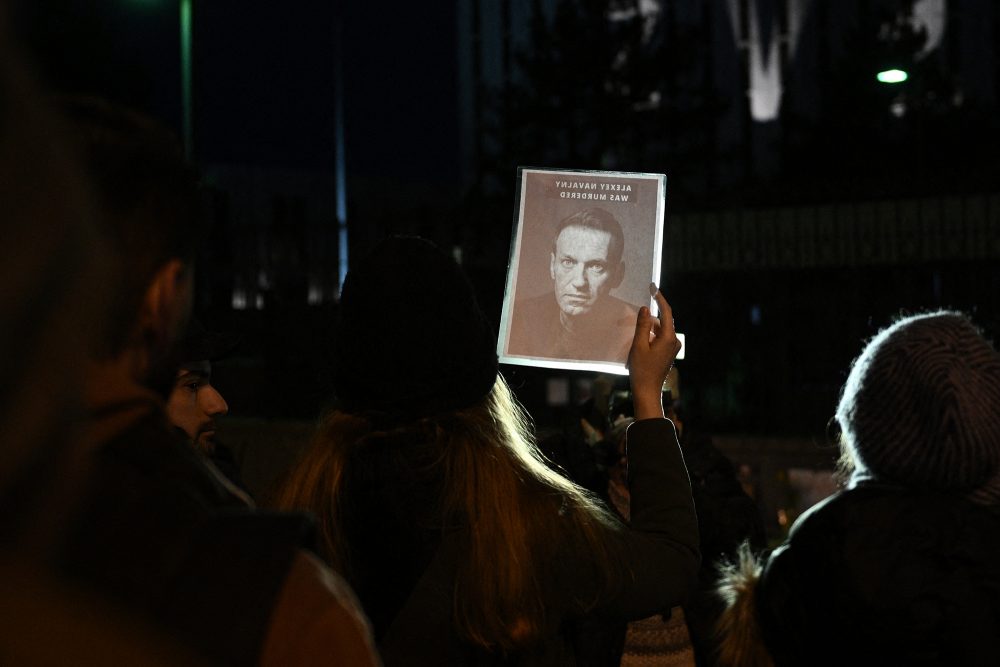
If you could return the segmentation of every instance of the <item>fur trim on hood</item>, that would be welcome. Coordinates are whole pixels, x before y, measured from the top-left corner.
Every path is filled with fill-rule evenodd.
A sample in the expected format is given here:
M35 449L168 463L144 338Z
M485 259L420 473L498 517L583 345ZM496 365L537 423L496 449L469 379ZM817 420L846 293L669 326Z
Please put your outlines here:
M762 564L752 552L748 543L744 543L739 548L735 562L721 562L718 566L720 576L716 593L725 601L726 607L716 626L719 647L717 664L723 667L774 667L774 662L766 647L757 616L755 593L762 570Z

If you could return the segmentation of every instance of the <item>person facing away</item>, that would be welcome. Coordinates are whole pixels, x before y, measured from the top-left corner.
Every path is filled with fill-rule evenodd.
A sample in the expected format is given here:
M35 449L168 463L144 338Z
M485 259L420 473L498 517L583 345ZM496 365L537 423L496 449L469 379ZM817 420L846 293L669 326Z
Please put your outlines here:
M555 229L550 255L549 272L554 290L540 296L522 300L517 303L511 327L509 350L511 354L540 357L579 359L596 359L625 362L633 333L634 314L638 308L611 295L610 291L621 284L625 273L623 258L624 236L621 225L613 215L601 208L588 208L573 214L560 221Z
M89 195L63 126L37 86L6 30L6 8L0 6L0 200L3 204L0 226L0 371L9 390L0 393L0 579L4 591L0 597L0 654L4 665L116 664L121 665L200 665L206 663L152 624L122 610L98 591L82 588L66 580L54 562L57 545L87 486L89 470L77 429L89 352L103 332L106 302L102 289L112 277L104 240L94 225Z
M715 664L718 652L715 626L726 607L716 594L718 560L735 560L742 543L758 550L766 547L765 531L755 501L743 490L731 461L715 447L709 435L698 432L682 414L679 370L675 367L670 370L663 388L665 415L674 425L687 466L698 519L702 565L699 571L699 584L682 609L673 609L669 618L654 617L629 625L622 665L645 664L654 657L658 664L694 664L703 667ZM613 507L628 521L629 495L625 477L628 465L624 449L625 429L631 421L631 401L623 401L611 406L610 413L616 417L610 430L611 439L617 446L620 458L609 472L608 497Z
M1000 654L1000 461L1000 355L962 313L941 311L904 317L875 336L855 361L843 389L835 417L841 428L842 462L850 477L845 489L811 508L795 522L785 542L760 567L748 554L727 570L720 589L731 605L719 627L723 637L720 665L993 665Z
M311 521L299 515L253 512L209 468L166 419L163 403L177 372L172 350L190 312L194 252L200 223L197 179L170 134L148 118L97 100L74 98L62 103L94 189L97 225L107 239L116 279L107 286L112 321L87 369L85 381L87 415L82 444L90 470L87 489L56 550L59 570L71 581L101 592L122 608L164 630L184 646L213 661L228 664L377 664L367 625L347 586L300 545L309 542Z
M670 422L663 418L659 388L679 347L666 301L659 295L660 320L643 308L633 329L632 384L642 403L639 422L630 431L633 524L627 528L590 495L546 466L529 433L529 422L498 371L494 331L479 308L471 284L454 260L431 243L412 237L394 237L381 242L367 258L352 267L343 287L335 383L341 407L325 417L316 436L281 487L276 499L280 507L309 509L317 514L326 554L358 593L387 665L470 665L493 664L555 665L618 664L625 622L680 603L695 584L699 562L696 520L685 468Z

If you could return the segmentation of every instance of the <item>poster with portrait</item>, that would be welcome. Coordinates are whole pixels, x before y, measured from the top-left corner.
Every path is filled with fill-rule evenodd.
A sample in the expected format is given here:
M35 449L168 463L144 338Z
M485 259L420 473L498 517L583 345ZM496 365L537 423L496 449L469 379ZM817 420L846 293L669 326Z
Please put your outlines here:
M652 306L649 283L659 283L666 179L664 174L522 168L518 169L517 207L498 342L498 353L501 363L624 374L639 306Z

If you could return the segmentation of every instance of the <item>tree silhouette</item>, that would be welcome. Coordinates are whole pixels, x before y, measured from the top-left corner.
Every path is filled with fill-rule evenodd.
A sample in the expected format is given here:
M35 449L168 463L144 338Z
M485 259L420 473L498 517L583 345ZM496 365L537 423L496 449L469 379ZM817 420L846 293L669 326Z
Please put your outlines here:
M705 56L708 48L704 26L678 25L670 7L655 15L642 15L637 0L560 0L548 16L537 2L531 20L529 46L515 54L509 79L488 91L485 128L487 149L479 162L485 180L501 184L509 183L517 165L638 171L685 171L687 188L705 190L710 182L712 165L719 156L714 143L715 122L726 107L713 89Z
M986 148L996 143L998 126L992 114L964 100L940 53L923 54L927 34L912 22L912 2L904 2L895 7L877 5L859 13L855 27L845 35L845 52L826 69L819 113L812 117L792 112L796 90L787 91L793 103L784 105L784 168L781 178L793 198L826 201L849 199L923 195L934 192L954 194L993 186L997 171L990 166L988 179L981 165L994 163ZM876 72L891 68L905 70L909 76L905 83L887 84L876 81Z

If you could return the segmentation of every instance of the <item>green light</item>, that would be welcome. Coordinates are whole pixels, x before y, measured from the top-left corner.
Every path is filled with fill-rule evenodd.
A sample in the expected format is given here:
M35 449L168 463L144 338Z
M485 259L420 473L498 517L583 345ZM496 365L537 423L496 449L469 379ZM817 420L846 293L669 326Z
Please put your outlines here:
M899 83L908 80L908 73L905 71L897 69L890 69L888 70L882 71L877 74L877 80L882 83Z
M183 118L183 142L186 156L191 158L193 149L193 104L192 91L193 87L192 64L192 0L180 0L180 39L181 75Z

